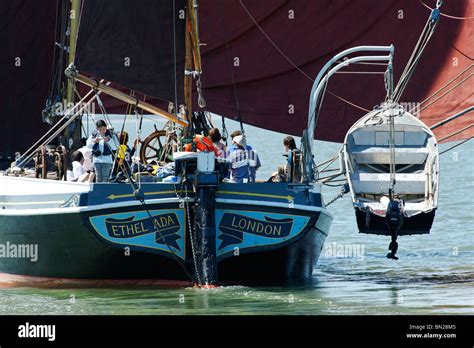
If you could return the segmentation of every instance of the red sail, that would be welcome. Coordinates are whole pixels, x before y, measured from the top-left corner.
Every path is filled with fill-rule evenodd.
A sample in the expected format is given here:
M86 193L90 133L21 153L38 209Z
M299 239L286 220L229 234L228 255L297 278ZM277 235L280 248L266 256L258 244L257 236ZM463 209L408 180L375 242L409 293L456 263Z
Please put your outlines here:
M229 117L236 117L238 104L243 122L264 128L301 136L307 124L309 93L314 79L321 68L333 55L347 48L360 45L395 45L395 75L398 79L416 43L430 13L435 1L416 1L338 0L316 1L296 0L292 1L276 0L259 1L241 0L211 1L200 1L199 14L202 49L204 95L209 111ZM427 47L401 100L410 108L414 107L454 78L473 63L474 51L472 43L474 17L474 1L444 1L442 13L466 19L442 16L435 33ZM339 74L330 80L316 130L317 139L341 142L347 130L356 120L383 100L385 95L383 75L371 74ZM468 78L464 83L421 112L421 118L427 125L432 125L474 104L474 78ZM474 112L437 129L436 134L440 139L473 123ZM348 71L383 71L385 67L358 65ZM447 141L474 136L474 127L470 127ZM449 88L474 73L472 68L458 78Z
M399 76L406 63L430 13L426 5L434 8L435 0L200 0L199 5L199 26L202 45L204 95L210 111L233 118L237 114L231 71L232 67L243 122L261 127L300 136L307 123L307 112L312 81L325 62L342 49L359 45L395 45L395 75ZM4 40L0 69L1 82L0 151L23 151L45 132L41 114L51 81L51 64L54 53L54 32L56 17L56 2L1 0L0 5L0 35ZM474 104L473 52L474 2L470 0L444 1L441 18L436 31L426 49L402 99L414 106L435 92L471 66L464 74L456 79L448 88L461 84L433 104L421 111L421 117L428 125L432 125ZM348 128L365 112L357 107L369 110L385 97L382 75L339 74L330 80L315 134L319 139L341 141ZM474 135L474 112L435 130L439 140L455 132L462 132L444 140L449 141L468 138ZM103 96L108 112L124 112L123 102ZM360 65L350 70L367 71L382 71L383 67ZM21 57L22 66L15 66L15 57Z

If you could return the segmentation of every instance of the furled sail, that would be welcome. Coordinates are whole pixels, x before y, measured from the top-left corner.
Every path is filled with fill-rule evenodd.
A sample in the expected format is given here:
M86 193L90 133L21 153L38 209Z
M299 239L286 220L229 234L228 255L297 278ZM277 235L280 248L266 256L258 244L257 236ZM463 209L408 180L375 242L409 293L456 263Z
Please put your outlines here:
M112 1L84 0L82 8L75 63L78 70L107 80L130 89L139 91L166 101L175 101L182 102L183 94L185 35L185 0L116 0Z

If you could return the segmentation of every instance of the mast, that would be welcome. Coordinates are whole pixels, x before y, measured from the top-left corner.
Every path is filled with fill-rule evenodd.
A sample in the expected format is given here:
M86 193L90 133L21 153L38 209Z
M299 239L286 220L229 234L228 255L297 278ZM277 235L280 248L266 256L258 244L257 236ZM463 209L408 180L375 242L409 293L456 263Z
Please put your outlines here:
M218 286L218 271L217 267L215 211L216 194L219 180L219 174L215 169L214 154L210 152L200 152L197 161L196 179L194 186L196 193L196 202L194 206L194 230L189 230L191 241L195 255L195 281L198 286L204 288L212 288ZM197 23L197 0L187 0L187 17L185 37L185 63L184 92L188 124L184 132L185 142L192 141L193 132L192 115L192 87L193 78L196 78L196 87L198 95L198 104L201 108L206 106L202 96L200 76L202 72Z
M184 133L186 138L192 137L192 117L193 105L192 88L193 78L197 76L197 85L199 97L199 106L203 107L201 102L202 98L200 88L200 76L202 72L200 49L197 21L197 9L198 7L197 0L187 0L185 44L185 65L184 90L186 113L186 117L188 121L188 127L186 128Z
M191 37L190 30L190 17L192 12L191 8L192 4L192 0L187 0L186 22L185 41L185 63L184 86L184 94L185 106L186 118L188 121L188 125L185 129L183 133L185 138L192 138L192 82L193 79L191 71L193 70L192 47ZM176 111L178 106L175 106Z
M70 27L68 66L74 63L79 24L79 17L81 4L81 0L71 0L71 8L68 14L70 21ZM74 122L75 126L73 131L71 132L67 128L64 133L64 137L66 141L66 148L70 149L79 146L80 142L81 132L81 119L79 118ZM74 81L68 79L67 84L67 91L65 104L68 106L75 101L74 90Z

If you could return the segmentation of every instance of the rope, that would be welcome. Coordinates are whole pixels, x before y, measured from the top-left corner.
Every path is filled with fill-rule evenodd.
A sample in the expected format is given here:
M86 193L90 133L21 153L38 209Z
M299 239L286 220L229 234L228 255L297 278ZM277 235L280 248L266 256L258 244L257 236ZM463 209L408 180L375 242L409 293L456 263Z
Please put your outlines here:
M341 198L347 193L349 192L349 185L347 184L345 184L340 186L340 191L338 195L337 195L331 200L326 204L326 208L327 207L336 201ZM326 185L329 186L333 186L331 185Z
M185 184L184 186L185 190L185 195L186 199L185 201L186 219L188 223L188 229L190 237L190 241L192 254L194 267L197 280L199 285L203 284L202 283L199 270L197 264L196 252L195 248L194 235L194 229L192 228L190 215L189 211L189 207L187 186Z
M414 49L406 66L402 74L394 91L394 96L393 100L398 103L411 77L414 72L423 52L431 38L434 32L439 21L440 8L442 4L442 0L438 0L436 5L436 9L433 9L426 23Z
M442 16L453 19L462 20L469 20L474 19L474 17L460 17L446 14L441 12L441 16ZM434 8L432 8L426 4L421 0L419 0L420 3L427 8L431 10L434 10Z
M71 123L79 116L79 112L82 112L92 101L93 97L83 105L79 103L76 104L64 114L63 118L59 121L45 134L32 146L21 156L26 156L17 166L20 167L26 163L36 152L35 150L40 143L40 147L47 144L55 138ZM71 117L62 125L56 130L55 129L60 123L61 121L66 119L66 116L72 113L77 108L79 109L74 112L73 116ZM92 89L84 98L84 99L92 93ZM27 152L30 154L26 157ZM49 136L52 132L53 134Z
M175 260L180 266L189 279L193 282L193 277L182 263L180 258L176 254L170 245L166 241L157 225L157 220L153 216L149 210L147 205L145 201L144 195L141 191L140 187L137 187L132 179L129 174L128 170L124 170L124 174L126 175L128 182L133 190L134 196L141 204L146 212L150 220L153 224L157 233L166 245ZM126 160L124 163L130 164ZM130 170L130 165L129 168Z
M336 74L369 74L376 75L385 74L385 72L381 72L363 71L337 71Z
M243 3L242 0L239 0L240 4L254 24L270 43L290 65L294 68L304 76L311 81L314 82L314 79L307 74L296 64L282 51L263 29L258 23L247 8ZM335 97L340 100L356 108L366 112L372 111L347 100L328 90L327 92Z
M232 67L232 58L230 54L230 47L228 39L229 34L228 31L227 21L226 21L224 16L223 15L223 1L220 2L221 6L220 8L221 16L224 20L225 33L226 51L227 55L227 59L229 63L229 67L234 94L234 98L236 106L237 112L237 116L242 134L245 135L245 133L242 120L241 113L239 98L237 89L237 85L235 80L234 71Z
M200 74L196 82L196 88L198 95L198 106L201 108L205 108L207 105L202 92L202 84Z
M430 129L433 130L442 126L454 120L471 112L472 111L474 111L474 105L472 105L466 109L451 116L447 118L442 121L430 126Z
M222 117L222 134L221 136L224 140L226 147L228 146L228 132L225 123L225 118L224 116L220 116Z
M141 190L141 184L139 181L139 186L137 187L130 176L127 169L124 172L131 187L134 193L134 197L141 203L154 227L159 236L164 242L173 256L173 257L191 281L193 281L193 278L186 268L181 262L181 260L176 254L170 245L167 243L157 225L158 224L156 218L153 217L146 204L144 196ZM97 94L97 102L108 123L111 124L111 123L104 106L101 100ZM114 155L114 162L116 161L117 151ZM112 136L113 141L116 143L116 137ZM130 170L130 165L127 160L123 162L128 164Z
M328 160L317 165L316 167L318 168L328 163L330 164L321 170L322 171L323 171L333 163L339 156L339 151L338 154L337 154Z
M329 90L327 90L327 94L328 93L340 100L356 108L366 112L370 112L372 110L370 110L358 105L351 102L346 99L343 98L334 93Z
M176 262L178 263L188 278L192 281L193 281L193 277L182 263L181 261L169 244L166 241L163 237L162 233L161 232L157 226L158 222L157 222L156 218L153 217L148 208L146 204L142 193L140 189L135 189L133 182L129 179L131 185L134 190L135 195L134 195L137 200L139 200L146 212L149 218L152 222L154 226L156 231L159 235L162 240L164 241ZM128 177L128 172L127 175Z
M440 155L444 154L444 153L448 152L453 149L465 143L474 138L474 137L469 137L471 138L468 138L453 146L441 152Z
M437 141L439 142L443 141L453 136L463 132L464 131L474 126L474 123L471 124L463 128L440 139Z
M421 106L423 104L432 98L446 88L452 83L456 80L462 75L473 67L474 67L474 64L472 64L466 68L443 86L434 93L420 103ZM410 113L418 107L419 106L416 106L409 111ZM460 82L463 83L468 79L465 79ZM461 84L459 84L454 87L456 88ZM453 90L452 89L448 91L450 92ZM471 75L467 78L469 78L473 75ZM440 99L438 97L438 99L436 101Z
M351 64L356 65L354 64L365 65L372 65L383 66L387 66L388 64L389 63L377 62L354 62ZM345 62L337 59L335 63L339 64Z
M390 158L390 191L393 191L396 183L395 170L395 165L396 167L395 160L395 123L394 119L395 115L392 114L392 109L390 109L389 116L389 136Z
M473 76L474 74L471 74L465 78L451 88L447 91L428 104L422 108L420 108L420 112L427 108L452 91L458 87L462 84L467 80Z

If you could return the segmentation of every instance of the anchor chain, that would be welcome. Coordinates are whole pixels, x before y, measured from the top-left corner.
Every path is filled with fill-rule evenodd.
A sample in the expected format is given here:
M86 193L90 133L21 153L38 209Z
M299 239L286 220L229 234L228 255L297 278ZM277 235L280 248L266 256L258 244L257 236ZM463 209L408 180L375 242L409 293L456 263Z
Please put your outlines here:
M344 196L344 195L350 191L349 185L347 182L346 184L342 185L340 191L338 195L337 195L330 201L326 204L326 207L330 205L336 201Z
M194 230L192 226L191 221L189 209L189 199L188 192L185 180L183 180L183 185L185 193L184 201L184 205L190 240L192 255L193 259L193 263L196 279L200 287L202 283L197 263L195 246L194 237ZM175 185L175 193L178 199L183 200L183 198L178 193ZM181 209L181 203L180 206Z

